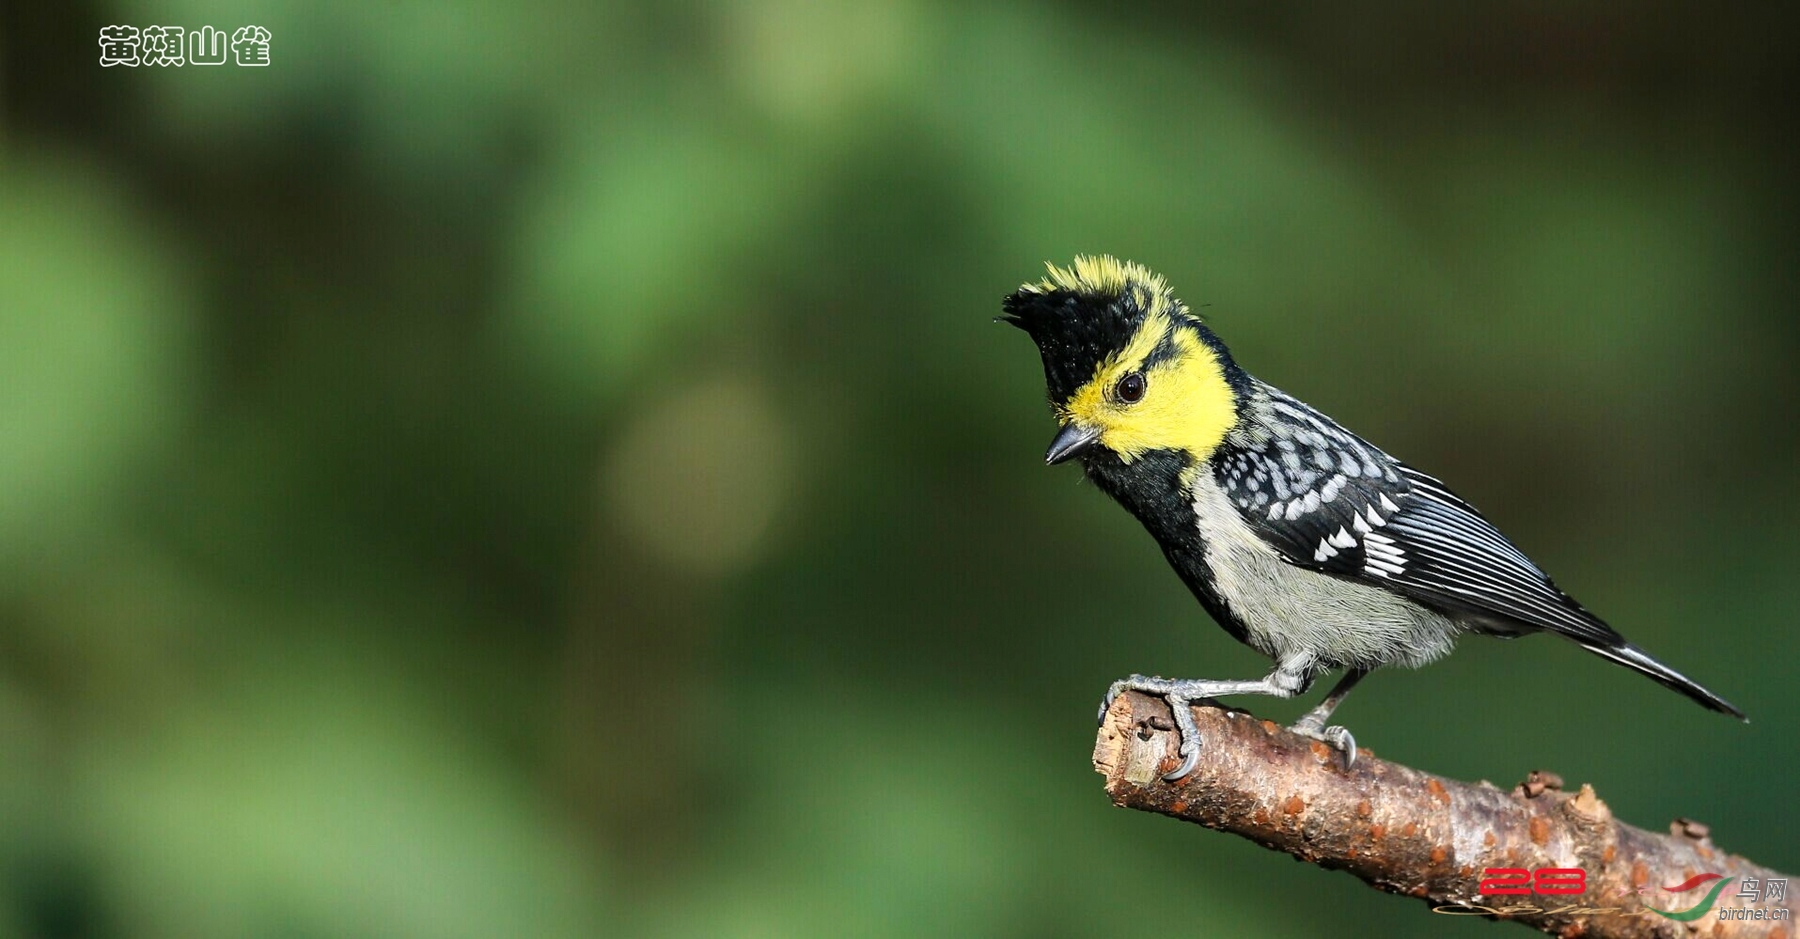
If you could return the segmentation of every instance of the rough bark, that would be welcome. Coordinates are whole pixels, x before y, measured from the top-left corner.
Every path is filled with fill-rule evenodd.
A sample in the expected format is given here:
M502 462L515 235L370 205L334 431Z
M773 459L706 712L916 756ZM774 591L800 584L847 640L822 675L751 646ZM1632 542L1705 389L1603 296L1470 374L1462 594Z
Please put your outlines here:
M1440 915L1487 915L1483 911L1564 937L1647 939L1760 937L1797 939L1789 899L1753 903L1735 898L1741 878L1780 879L1786 876L1715 848L1704 825L1678 819L1665 836L1620 823L1588 785L1569 795L1554 774L1536 773L1512 790L1451 780L1380 759L1365 748L1348 771L1338 751L1243 712L1203 705L1193 709L1202 737L1199 765L1190 776L1171 784L1160 778L1179 764L1170 712L1164 700L1132 692L1116 699L1099 732L1093 760L1115 805L1160 813L1238 835L1322 867L1347 871L1380 890L1424 899ZM1586 890L1579 895L1483 895L1478 892L1486 868L1580 868L1586 871ZM1710 911L1691 922L1675 922L1650 912L1645 905L1672 911L1691 909L1709 891L1664 892L1707 872L1738 879L1723 891ZM1765 909L1785 920L1719 919L1719 909Z

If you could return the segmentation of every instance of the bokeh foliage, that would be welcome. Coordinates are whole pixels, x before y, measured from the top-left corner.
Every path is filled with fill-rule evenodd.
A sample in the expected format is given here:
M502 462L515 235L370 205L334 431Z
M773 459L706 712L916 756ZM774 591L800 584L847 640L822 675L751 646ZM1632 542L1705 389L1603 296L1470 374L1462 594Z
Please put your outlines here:
M1227 936L1484 934L1501 926L1444 918L1226 837L1109 809L1086 762L1098 693L1125 672L1250 677L1265 664L1208 623L1128 516L1038 457L1050 434L1035 351L992 319L1000 296L1052 259L1110 251L1161 269L1255 370L1456 486L1622 632L1743 706L1755 723L1740 727L1557 641L1471 642L1441 665L1371 679L1341 714L1370 749L1441 772L1509 784L1537 766L1595 784L1623 818L1654 829L1678 813L1708 821L1719 844L1785 870L1800 868L1793 694L1797 493L1794 131L1785 109L1800 53L1754 11L1669 5L1159 4L1124 13L1053 2L968 6L924 0L506 4L494 1L14 3L0 6L0 937L1114 935L1122 930ZM100 69L96 30L110 23L269 28L271 68ZM1286 720L1311 702L1242 702Z

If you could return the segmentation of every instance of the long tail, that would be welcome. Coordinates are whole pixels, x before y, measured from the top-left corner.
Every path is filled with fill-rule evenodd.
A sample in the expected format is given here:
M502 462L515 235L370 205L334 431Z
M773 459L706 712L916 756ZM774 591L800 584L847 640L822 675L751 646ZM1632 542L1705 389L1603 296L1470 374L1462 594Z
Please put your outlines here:
M1617 646L1607 646L1582 644L1587 650L1645 675L1661 684L1690 698L1703 706L1748 721L1743 712L1731 703L1658 661L1634 645L1628 642Z

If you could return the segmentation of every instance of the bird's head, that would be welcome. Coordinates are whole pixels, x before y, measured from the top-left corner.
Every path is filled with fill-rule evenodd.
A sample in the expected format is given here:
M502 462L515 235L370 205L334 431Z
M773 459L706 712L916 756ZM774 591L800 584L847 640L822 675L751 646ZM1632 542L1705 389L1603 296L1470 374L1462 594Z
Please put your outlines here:
M1238 421L1239 402L1249 382L1218 338L1173 294L1164 280L1144 267L1107 256L1079 256L1068 269L1049 264L1046 279L1025 285L1004 300L1004 320L1028 332L1041 352L1051 407L1062 427L1045 456L1050 464L1107 451L1127 465L1151 451L1173 451L1195 464L1210 457Z

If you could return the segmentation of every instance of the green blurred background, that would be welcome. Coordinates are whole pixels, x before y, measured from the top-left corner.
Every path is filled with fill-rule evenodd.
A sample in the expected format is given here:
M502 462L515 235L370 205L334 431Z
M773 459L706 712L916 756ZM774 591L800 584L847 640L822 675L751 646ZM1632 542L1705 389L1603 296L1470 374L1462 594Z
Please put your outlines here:
M1110 807L1088 762L1096 700L1127 672L1252 678L1267 664L1209 623L1130 517L1040 455L1053 429L1028 338L991 322L1003 293L1078 252L1110 251L1152 265L1208 316L1247 366L1462 490L1596 612L1752 714L1743 727L1556 640L1470 641L1440 665L1370 680L1340 714L1370 749L1445 774L1509 785L1539 766L1594 785L1624 819L1658 831L1678 814L1709 822L1718 845L1783 869L1800 869L1800 709L1795 706L1797 248L1793 30L1750 9L1685 4L1161 4L1122 14L1070 2L963 6L939 0L505 4L499 0L4 2L0 21L0 937L643 937L1513 935L1516 927L1448 918L1224 835ZM271 68L99 68L97 29L111 23L268 28ZM1302 702L1238 701L1284 721L1313 704Z

